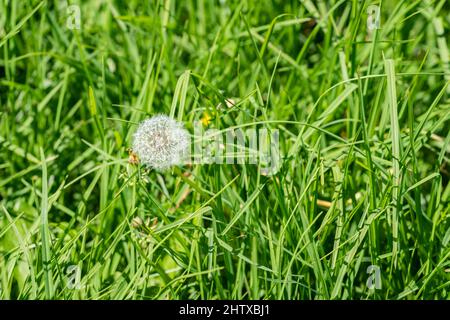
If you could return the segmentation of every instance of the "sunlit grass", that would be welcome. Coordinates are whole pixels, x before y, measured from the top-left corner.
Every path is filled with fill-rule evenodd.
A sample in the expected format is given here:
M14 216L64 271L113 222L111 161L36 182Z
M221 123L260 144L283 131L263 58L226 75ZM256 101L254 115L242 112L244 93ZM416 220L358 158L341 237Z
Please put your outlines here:
M450 126L448 33L450 21L446 1L287 1L79 1L80 30L71 11L60 1L0 1L0 299L449 299L450 275L450 193L449 178ZM198 120L207 129L227 130L254 128L280 131L281 169L274 175L265 175L261 164L186 164L161 173L134 163L131 140L139 122L156 114L166 114L182 122L191 135ZM381 5L380 29L368 30L368 5Z

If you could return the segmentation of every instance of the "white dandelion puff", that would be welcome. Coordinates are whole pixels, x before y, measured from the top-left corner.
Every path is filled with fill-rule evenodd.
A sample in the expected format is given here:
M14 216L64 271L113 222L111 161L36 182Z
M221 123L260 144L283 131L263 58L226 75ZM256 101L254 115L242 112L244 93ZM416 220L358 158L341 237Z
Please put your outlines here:
M190 137L188 131L184 128L183 124L165 115L157 115L142 122L135 133L132 146L133 152L137 154L141 163L150 167L160 170L164 170L172 166L180 164L185 159L189 152L190 148Z

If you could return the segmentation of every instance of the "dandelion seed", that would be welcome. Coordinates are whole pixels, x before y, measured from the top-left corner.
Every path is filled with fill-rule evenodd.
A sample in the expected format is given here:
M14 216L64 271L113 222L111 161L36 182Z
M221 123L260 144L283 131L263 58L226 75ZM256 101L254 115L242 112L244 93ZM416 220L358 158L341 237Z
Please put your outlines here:
M185 159L189 152L190 144L190 137L188 132L184 129L183 124L165 115L158 115L142 122L138 128L134 135L134 139L132 148L139 158L139 161L143 164L158 170L164 170L174 165L178 165Z

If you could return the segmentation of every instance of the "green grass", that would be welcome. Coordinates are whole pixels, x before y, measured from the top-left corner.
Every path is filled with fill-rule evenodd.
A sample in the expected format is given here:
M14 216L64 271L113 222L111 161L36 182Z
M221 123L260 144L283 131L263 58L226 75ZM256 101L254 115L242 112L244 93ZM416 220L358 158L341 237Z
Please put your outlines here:
M136 1L80 1L81 29L68 29L66 7L58 1L0 1L0 299L450 299L450 122L449 9L445 1L267 1ZM208 127L224 131L230 128L279 129L282 166L274 176L262 175L258 164L199 164L179 166L163 173L130 163L128 151L137 122L162 112L183 122L192 135L195 121L210 116ZM367 8L374 3L381 7L380 30L367 31ZM369 265L379 267L381 288L370 289L367 285ZM233 107L217 107L226 105L227 99L234 99Z

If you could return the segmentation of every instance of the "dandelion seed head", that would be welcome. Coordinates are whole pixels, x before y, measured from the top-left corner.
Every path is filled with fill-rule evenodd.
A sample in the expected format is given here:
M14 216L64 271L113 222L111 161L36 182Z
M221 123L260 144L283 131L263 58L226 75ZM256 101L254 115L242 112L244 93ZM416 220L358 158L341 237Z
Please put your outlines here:
M151 118L144 120L139 126L134 135L132 149L138 156L141 163L150 167L160 170L164 170L174 165L180 164L188 154L190 146L190 136L186 129L184 129L183 124L165 115L158 115Z

